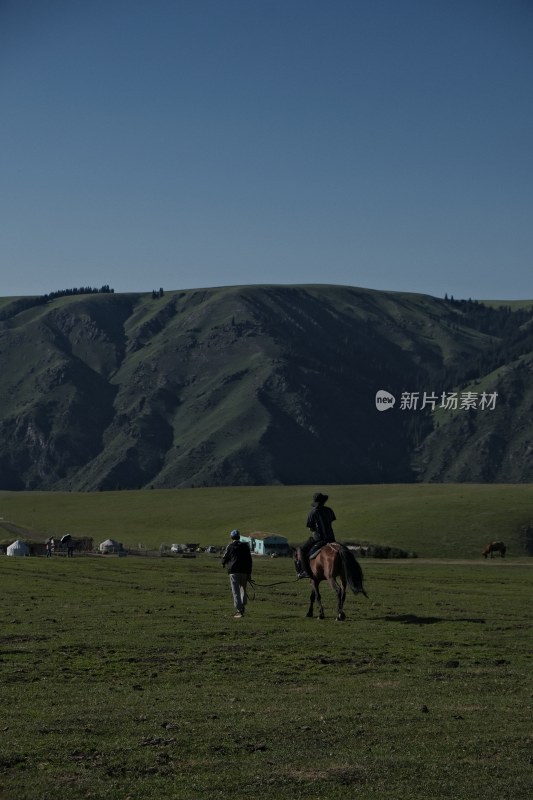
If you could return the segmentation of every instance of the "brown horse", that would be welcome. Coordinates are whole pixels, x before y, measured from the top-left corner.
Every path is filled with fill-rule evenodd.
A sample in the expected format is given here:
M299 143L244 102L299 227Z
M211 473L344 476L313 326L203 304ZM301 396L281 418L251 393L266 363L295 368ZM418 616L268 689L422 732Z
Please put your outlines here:
M310 579L312 586L309 608L307 612L307 617L313 617L313 610L315 597L319 608L319 619L324 619L324 610L319 589L319 584L326 579L331 587L337 593L337 621L346 619L343 608L346 596L347 585L355 593L362 593L366 598L367 595L363 587L363 575L361 567L350 550L341 543L327 543L310 562L312 575ZM299 548L292 553L298 570L298 566L300 559L300 553ZM337 582L338 577L340 581L340 586Z
M486 545L482 554L486 559L489 554L492 559L495 552L499 552L502 558L505 557L506 549L506 545L501 541L492 541Z

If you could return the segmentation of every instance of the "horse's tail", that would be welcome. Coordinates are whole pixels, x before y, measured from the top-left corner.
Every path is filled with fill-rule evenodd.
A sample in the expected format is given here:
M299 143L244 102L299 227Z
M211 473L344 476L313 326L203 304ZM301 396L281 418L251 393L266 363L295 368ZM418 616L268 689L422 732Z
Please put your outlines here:
M361 593L368 598L368 596L363 585L363 570L353 554L353 552L343 545L339 548L339 552L344 568L347 583L350 589L356 594Z

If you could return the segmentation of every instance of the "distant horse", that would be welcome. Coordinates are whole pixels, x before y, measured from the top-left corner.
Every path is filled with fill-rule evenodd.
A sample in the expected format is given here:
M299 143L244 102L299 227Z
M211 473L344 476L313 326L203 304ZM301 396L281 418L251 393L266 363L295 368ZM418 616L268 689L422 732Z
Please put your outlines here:
M80 551L88 551L92 550L93 543L93 539L88 537L75 538L70 534L66 534L61 537L58 544L56 539L56 548L61 550L66 549L67 553L67 557L72 558L75 550Z
M312 589L307 617L313 617L313 610L315 597L319 608L319 618L324 620L324 610L319 589L319 585L323 580L327 580L332 589L337 593L337 620L345 620L345 614L343 608L346 596L347 585L355 593L362 593L366 598L367 595L363 587L363 575L361 567L350 550L342 544L334 542L324 545L317 555L310 560ZM292 552L298 572L298 565L300 558L299 548ZM338 577L340 581L340 586L337 582Z
M502 558L504 557L506 552L506 548L505 544L501 541L492 541L487 544L484 549L482 554L486 559L489 554L492 559L495 552L499 552Z
M67 552L67 557L73 558L74 554L74 550L78 547L78 541L73 538L71 534L66 534L61 537L60 542L60 548L66 548Z

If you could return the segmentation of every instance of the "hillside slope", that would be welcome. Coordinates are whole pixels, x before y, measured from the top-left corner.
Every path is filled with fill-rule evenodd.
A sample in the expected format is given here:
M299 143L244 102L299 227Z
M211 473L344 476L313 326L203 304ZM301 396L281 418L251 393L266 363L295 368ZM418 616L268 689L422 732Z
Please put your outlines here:
M330 286L255 286L169 292L163 296L99 294L56 298L34 304L27 298L0 303L0 366L3 378L0 390L0 489L97 490L124 488L254 484L410 482L416 480L532 481L533 475L531 412L533 403L531 306L514 311L423 296ZM495 409L457 410L420 408L422 395L454 391L499 392ZM375 395L382 388L396 396L395 407L383 413L376 410ZM401 408L401 396L420 392L418 408Z

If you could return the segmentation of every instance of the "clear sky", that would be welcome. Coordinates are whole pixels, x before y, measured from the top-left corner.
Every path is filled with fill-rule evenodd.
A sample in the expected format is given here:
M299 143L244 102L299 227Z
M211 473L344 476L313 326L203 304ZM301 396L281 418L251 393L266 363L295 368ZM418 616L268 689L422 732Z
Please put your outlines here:
M0 178L0 296L41 293L77 286L110 284L118 292L260 283L331 283L479 299L533 298L533 0L0 0Z

